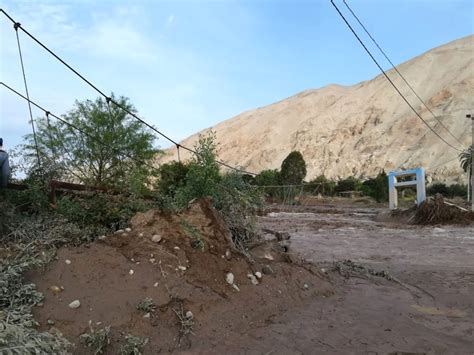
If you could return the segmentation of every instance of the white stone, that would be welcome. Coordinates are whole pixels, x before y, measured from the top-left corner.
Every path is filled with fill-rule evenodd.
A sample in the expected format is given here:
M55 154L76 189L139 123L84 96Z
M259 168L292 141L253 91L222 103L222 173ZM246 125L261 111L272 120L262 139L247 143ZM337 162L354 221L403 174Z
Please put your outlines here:
M65 262L68 266L69 265L71 264L71 260L67 259L66 258Z
M68 306L69 308L76 309L80 307L80 305L81 305L79 300L75 300L71 302Z
M150 313L146 313L143 317L144 318L150 318L151 314Z
M105 235L102 235L98 237L98 239L103 241L104 240L107 238Z
M156 287L158 287L159 283L157 282L155 282L153 286Z
M177 246L175 246L174 248L175 250L179 250L181 249Z
M178 268L179 270L184 271L187 269L185 266L179 265Z
M258 285L259 283L256 277L252 274L247 274L247 276L250 280L253 285Z
M239 287L235 284L232 284L232 286L236 291L240 291Z
M121 234L121 236L126 237L128 236L128 233L125 233L125 232Z
M305 290L306 288L306 290L309 289L309 286L306 282L303 286Z
M193 319L193 313L191 311L187 311L185 316L187 317L185 318L192 319Z
M258 271L256 273L255 271L255 275L258 279L262 279L262 273Z
M142 237L144 236L144 233L138 233L140 234L137 236Z
M127 232L131 232L131 228L125 228L126 233Z
M116 231L115 234L125 233L124 232L124 230L120 229Z
M134 274L134 270L132 268L131 270L130 268L129 275L133 275Z
M234 277L233 273L230 272L226 274L226 282L231 285L235 284L234 283Z
M153 263L151 264L155 263L156 259L155 258L151 258L149 259L150 263Z
M154 235L153 235L151 239L152 241L157 243L161 241L162 237L160 235L156 234Z

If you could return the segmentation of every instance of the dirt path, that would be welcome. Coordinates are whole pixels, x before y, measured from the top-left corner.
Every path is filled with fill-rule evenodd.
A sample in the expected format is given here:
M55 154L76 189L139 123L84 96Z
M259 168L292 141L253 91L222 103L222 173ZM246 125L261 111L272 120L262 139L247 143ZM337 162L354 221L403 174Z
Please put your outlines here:
M413 227L377 222L375 217L381 209L338 205L306 207L302 210L288 209L284 212L272 212L259 219L260 227L276 231L287 232L291 235L291 250L300 253L306 258L329 270L334 261L349 259L375 270L385 270L398 281L388 281L378 277L351 277L344 280L329 271L331 278L337 287L336 296L325 299L316 299L308 303L305 308L282 315L274 319L274 323L259 331L262 337L277 339L274 353L280 353L280 348L295 353L441 353L474 354L474 226ZM288 334L278 343L278 333Z

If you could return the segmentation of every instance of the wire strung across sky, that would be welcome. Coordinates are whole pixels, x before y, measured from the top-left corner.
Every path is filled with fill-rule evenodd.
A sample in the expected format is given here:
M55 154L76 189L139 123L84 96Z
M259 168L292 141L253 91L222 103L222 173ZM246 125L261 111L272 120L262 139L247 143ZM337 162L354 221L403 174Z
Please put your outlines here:
M436 132L416 110L390 78L361 39L350 24L337 6L334 2L334 0L330 0L333 6L353 34L368 54L372 60L374 62L385 77L405 102L421 121L440 139L446 144L453 149L461 153L463 150L457 148L444 139L438 132Z
M143 124L171 143L176 146L177 149L181 148L199 156L199 153L193 149L182 145L141 118L137 115L126 108L116 101L111 97L107 95L89 80L82 75L64 60L61 58L33 35L23 28L20 23L15 21L7 12L0 8L0 12L4 14L13 24L16 31L19 29L65 66L77 76L92 88L103 97L104 97L107 103L112 103L121 109L129 115ZM216 163L223 166L240 173L252 175L254 176L258 174L246 171L232 166L220 160L216 160Z
M412 86L404 76L398 69L390 59L386 53L381 47L362 22L352 9L347 3L346 0L343 0L343 2L347 8L373 42L377 47L382 54L387 60L391 65L392 67L405 83L417 98L428 111L440 124L457 142L463 145L459 138L454 135L442 122L433 112L427 105L424 101L417 93Z

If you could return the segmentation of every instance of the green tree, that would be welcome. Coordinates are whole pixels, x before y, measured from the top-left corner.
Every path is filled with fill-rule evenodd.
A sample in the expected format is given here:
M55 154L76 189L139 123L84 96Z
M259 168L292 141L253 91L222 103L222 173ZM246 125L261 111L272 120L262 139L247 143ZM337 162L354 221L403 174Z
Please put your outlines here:
M186 177L189 170L189 166L178 161L174 161L169 163L163 164L159 167L158 172L158 179L156 185L157 188L160 193L173 197L175 194L176 190L182 187L186 184Z
M305 177L307 172L306 168L306 164L301 153L297 151L293 151L286 157L282 163L281 168L281 183L289 185L297 185L302 183Z
M118 186L130 183L130 179L145 184L151 171L148 166L159 151L153 147L154 135L144 127L141 123L134 119L123 110L112 103L108 105L104 99L99 98L94 101L88 100L80 102L76 101L73 109L61 117L66 121L85 132L85 134L56 119L43 117L37 119L37 139L39 147L41 160L41 170L51 170L51 177L67 179L82 183L98 186ZM36 153L32 134L25 136L25 152L32 164L32 170L37 169L35 161ZM138 112L126 97L116 98L112 95L113 100L133 113Z
M474 147L470 145L470 147L461 153L459 154L460 164L462 169L466 172L470 171L470 174L472 174L472 165L471 167L472 159L472 154L474 154Z
M358 191L362 188L362 184L359 179L356 178L352 176L348 177L348 178L338 181L335 190L337 193L351 191Z
M381 171L376 178L369 179L363 182L361 188L365 195L367 195L373 198L378 202L388 201L388 179L387 175L385 171Z
M267 169L269 170L264 170L262 171L255 177L255 181L256 185L261 186L270 186L279 185L280 183L280 174L278 170L276 169L270 170L272 169Z
M328 179L323 175L321 175L309 182L305 188L305 191L310 192L310 193L315 195L320 194L326 196L333 196L335 191L336 183L333 181Z

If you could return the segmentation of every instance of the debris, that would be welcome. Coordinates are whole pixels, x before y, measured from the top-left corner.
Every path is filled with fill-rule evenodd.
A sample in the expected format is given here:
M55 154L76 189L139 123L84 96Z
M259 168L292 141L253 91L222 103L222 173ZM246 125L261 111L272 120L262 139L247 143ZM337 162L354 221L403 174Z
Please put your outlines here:
M240 290L240 289L236 284L232 284L232 286L235 290L239 292Z
M235 284L234 283L234 277L233 273L230 272L226 274L226 282L231 285Z
M76 309L80 307L81 304L79 300L75 300L71 302L68 306L68 307L72 309Z
M264 255L264 258L270 260L274 260L274 258L271 254L267 253Z
M150 263L154 264L156 261L156 259L155 258L151 258L149 259Z

